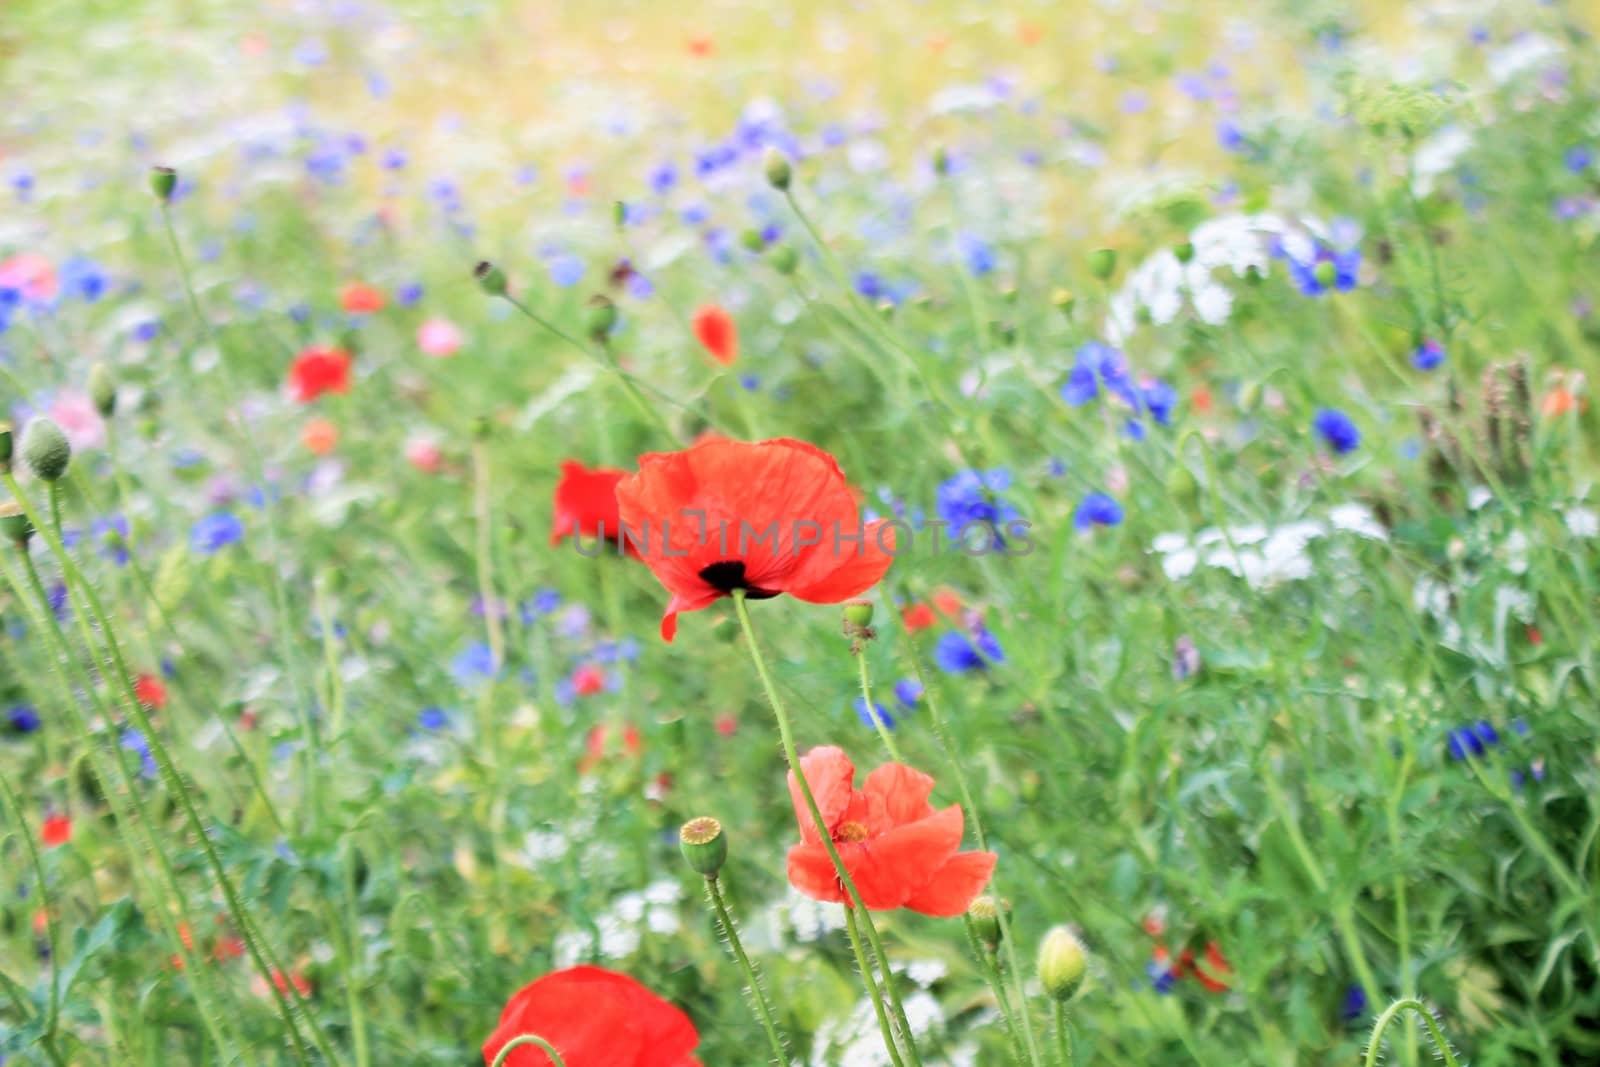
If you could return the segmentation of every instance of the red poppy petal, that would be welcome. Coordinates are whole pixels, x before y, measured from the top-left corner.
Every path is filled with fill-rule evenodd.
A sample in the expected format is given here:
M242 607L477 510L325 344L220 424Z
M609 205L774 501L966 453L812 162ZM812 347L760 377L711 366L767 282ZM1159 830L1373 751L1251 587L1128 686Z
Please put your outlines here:
M863 540L858 545L852 536L838 535L839 527L834 527L835 543L819 546L819 550L807 559L793 579L794 583L787 591L797 598L812 603L835 603L858 595L880 582L893 560L896 530L883 519L859 528ZM845 525L846 533L852 528Z
M845 903L848 898L837 877L837 872L824 846L819 843L804 843L790 848L787 855L787 875L792 886L806 896L821 901L835 903Z
M720 598L722 594L708 588L690 595L674 594L667 605L662 619L660 632L664 641L670 643L674 640L677 629L677 616L680 612L701 610Z
M865 903L872 909L896 908L903 905L913 893L930 883L935 875L959 850L965 821L959 805L953 805L925 819L895 828L862 843L860 862L849 862L847 866Z
M850 808L854 794L853 783L855 767L843 750L834 746L819 746L800 758L801 768L826 825L832 830L841 822ZM821 844L821 839L794 772L788 774L789 789L803 842Z
M935 784L932 777L899 763L886 763L871 771L863 782L863 793L883 799L884 812L891 825L899 825L927 818L935 813L928 801Z
M912 894L906 901L904 907L922 914L938 917L956 917L965 913L973 901L990 881L997 858L993 852L974 851L958 853L935 874L932 880Z

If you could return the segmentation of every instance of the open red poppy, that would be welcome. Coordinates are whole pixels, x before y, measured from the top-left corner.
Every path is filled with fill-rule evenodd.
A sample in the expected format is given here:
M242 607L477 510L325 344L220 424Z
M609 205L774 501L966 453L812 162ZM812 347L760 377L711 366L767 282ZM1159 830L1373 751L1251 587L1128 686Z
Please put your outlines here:
M731 315L717 305L706 305L696 311L693 320L693 328L697 338L711 356L724 365L731 364L737 358L738 346L736 325Z
M357 282L346 285L341 292L340 297L341 306L345 311L355 314L369 314L380 310L386 305L386 299L382 291L368 284Z
M959 804L935 811L928 800L935 780L900 763L886 763L869 773L860 792L853 787L854 765L839 747L825 746L814 749L799 761L839 855L865 905L870 910L906 909L937 917L960 917L989 881L997 858L993 852L960 852L965 820ZM818 900L843 904L849 900L791 770L788 779L802 840L788 852L787 864L790 883L803 894Z
M692 1053L700 1038L693 1024L684 1013L630 977L598 967L578 966L544 975L515 994L504 1008L497 1028L483 1046L485 1063L490 1065L503 1048L519 1035L530 1034L543 1038L558 1051L568 1067L700 1067ZM537 1046L525 1045L511 1051L505 1067L551 1067L551 1058Z
M552 547L566 537L603 538L616 542L621 540L621 521L616 495L617 484L629 473L620 469L599 467L590 469L578 461L568 460L560 464L561 478L553 494L554 516L551 535ZM630 555L639 555L632 545L623 541L623 550Z
M335 347L311 346L299 353L290 368L289 382L292 399L300 403L308 403L325 393L348 393L351 358L350 353Z
M615 489L625 536L672 595L661 623L662 638L673 640L678 612L699 610L741 588L751 600L787 593L810 603L836 603L859 595L882 578L892 559L895 532L881 520L863 525L856 502L834 457L814 446L788 438L749 443L712 437L680 452L643 454L639 472L622 480Z

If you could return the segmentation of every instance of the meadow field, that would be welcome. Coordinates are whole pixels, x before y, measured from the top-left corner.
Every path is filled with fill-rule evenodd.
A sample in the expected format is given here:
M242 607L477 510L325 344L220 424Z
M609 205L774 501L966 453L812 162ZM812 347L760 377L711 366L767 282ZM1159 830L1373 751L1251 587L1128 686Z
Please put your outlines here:
M1085 1065L1597 1065L1600 1055L1600 474L1589 380L1600 364L1600 14L1579 1L721 0L702 5L514 0L7 0L0 2L0 952L0 1065L348 1067L1081 1067Z

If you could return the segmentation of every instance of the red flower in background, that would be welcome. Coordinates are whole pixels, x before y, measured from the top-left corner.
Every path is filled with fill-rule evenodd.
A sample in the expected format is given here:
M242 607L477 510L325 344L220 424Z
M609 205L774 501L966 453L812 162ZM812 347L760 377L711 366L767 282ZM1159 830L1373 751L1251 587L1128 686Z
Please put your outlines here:
M364 283L351 283L343 288L340 295L340 304L344 311L354 314L367 314L379 311L386 305L386 299L381 290Z
M351 355L342 349L329 346L312 346L301 351L290 367L289 384L292 398L298 403L309 403L325 393L345 393L349 392Z
M496 1029L483 1045L484 1060L487 1065L515 1038L527 1034L540 1036L559 1052L567 1067L700 1067L692 1053L700 1038L691 1020L683 1012L628 976L597 967L579 966L547 974L517 992L505 1006ZM505 1067L551 1067L553 1060L537 1046L524 1045L510 1052Z
M602 692L605 687L605 676L598 666L586 664L575 668L570 679L575 694L579 696L593 695Z
M869 773L860 792L853 787L854 765L841 749L829 746L814 749L801 759L801 766L842 861L868 909L887 910L901 907L934 917L962 916L990 879L997 856L990 852L960 852L965 820L959 804L935 811L928 799L934 786L933 778L898 763L887 763ZM843 903L849 900L791 770L788 782L803 841L788 851L788 876L794 888L816 900Z
M642 559L672 595L662 619L661 637L673 640L679 612L700 610L741 588L751 600L787 593L809 603L836 603L859 595L882 578L892 560L893 530L881 520L863 525L855 498L833 456L813 446L790 438L748 443L713 437L680 452L643 454L638 473L623 479L615 490L621 518Z
M69 816L64 814L50 814L45 817L41 825L40 839L45 848L55 848L65 844L71 839L73 829L72 822Z
M569 460L560 464L561 478L553 494L554 516L551 535L552 547L566 537L605 538L614 542L621 542L627 554L637 556L638 552L621 538L621 521L616 494L617 484L629 475L625 470L604 467L588 468L580 462Z
M134 686L135 696L143 707L154 710L165 708L167 701L167 692L163 683L153 675L147 673L139 675Z
M919 602L908 605L902 610L902 619L907 629L914 632L933 627L941 621L941 615L958 620L962 605L960 599L955 593L948 590L940 590L931 598L932 602Z
M705 305L696 311L693 318L693 327L695 335L702 345L713 358L725 365L731 364L737 357L738 350L737 329L733 318L718 305Z

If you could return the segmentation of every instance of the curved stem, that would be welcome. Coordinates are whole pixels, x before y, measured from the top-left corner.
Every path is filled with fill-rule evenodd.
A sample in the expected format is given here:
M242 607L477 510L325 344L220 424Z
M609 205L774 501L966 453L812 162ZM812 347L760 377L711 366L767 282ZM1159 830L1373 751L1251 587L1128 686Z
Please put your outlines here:
M720 925L731 951L743 972L777 1063L786 1067L789 1061L769 1003L757 973L743 947L721 891L719 879L709 876L706 880L707 894L713 905Z
M880 716L872 698L870 677L865 648L861 648L853 652L857 660L859 681L867 715L875 728L891 758L897 762L903 762L897 744Z
M885 1009L881 990L873 975L873 971L863 944L854 909L846 906L846 915L848 936L857 961L858 967L869 994L885 1047L895 1067L903 1067L903 1062L898 1052L891 1027Z
M552 1059L554 1067L567 1067L558 1051L546 1040L536 1035L524 1034L513 1039L505 1045L492 1062L491 1067L504 1067L512 1051L525 1046L538 1046Z
M1434 1017L1421 1001L1414 998L1405 998L1392 1003L1376 1020L1363 1067L1376 1067L1382 1046L1383 1035L1390 1023L1403 1011L1413 1012L1423 1019L1433 1041L1440 1060L1447 1067L1461 1067L1449 1043Z
M755 636L746 601L746 590L738 589L731 594L737 615L753 662L777 721L786 759L839 880L848 897L847 908L858 909L870 943L885 977L888 996L906 1045L906 1051L913 1064L921 1065L900 998L894 988L886 954L877 930L854 882L838 852L826 821L823 817L810 785L802 771L788 716Z

